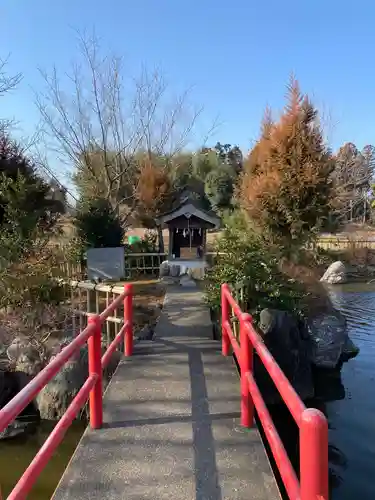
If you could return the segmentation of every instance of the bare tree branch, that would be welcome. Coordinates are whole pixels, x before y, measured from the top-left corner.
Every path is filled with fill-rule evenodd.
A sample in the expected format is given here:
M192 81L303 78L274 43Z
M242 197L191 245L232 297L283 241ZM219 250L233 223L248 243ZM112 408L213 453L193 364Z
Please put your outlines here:
M81 193L85 185L90 186L110 201L111 205L118 213L124 204L128 207L127 214L135 209L138 176L137 155L155 155L169 157L179 152L188 144L202 109L193 109L189 104L190 90L170 100L170 90L159 69L149 73L144 67L137 78L124 78L122 59L113 54L103 55L97 36L78 35L81 60L74 64L70 73L64 77L54 68L51 74L41 71L45 86L45 92L36 95L36 104L44 123L45 134L51 142L52 149L58 153L59 157L69 168Z
M22 74L18 73L10 77L6 70L8 62L9 56L5 59L0 59L0 97L2 97L7 93L11 91L21 82L22 78ZM15 125L14 121L15 120L1 117L0 120L0 133L6 133L9 129Z
M12 90L21 82L22 78L22 73L17 73L16 75L10 76L7 74L6 67L8 63L9 56L5 59L0 59L0 97L6 93Z
M365 222L368 211L367 209L368 203L368 195L375 168L375 148L372 146L367 146L360 152L353 143L348 143L341 147L336 156L336 160L335 169L333 173L333 180L335 187L335 208L334 213L340 220L348 222L361 217Z

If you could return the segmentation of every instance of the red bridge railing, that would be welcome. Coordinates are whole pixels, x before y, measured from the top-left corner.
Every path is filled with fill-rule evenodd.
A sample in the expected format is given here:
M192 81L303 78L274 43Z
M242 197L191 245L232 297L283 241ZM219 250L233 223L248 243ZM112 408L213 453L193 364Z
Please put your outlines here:
M221 296L222 316L222 353L226 356L230 354L231 348L236 356L241 372L241 424L246 427L252 427L254 420L254 408L255 408L272 452L276 464L288 495L291 500L328 500L328 426L326 418L319 410L311 408L307 409L253 327L251 316L243 312L232 296L228 284L223 284ZM299 481L254 378L253 367L253 359L254 349L262 362L299 428L300 442L300 481ZM240 344L233 333L230 322L230 313L231 309L240 322Z
M108 364L113 353L124 339L124 350L126 356L131 356L133 349L132 302L132 285L126 284L123 292L100 314L89 316L88 326L78 334L76 338L67 346L0 411L0 432L4 430L33 400L37 395L84 344L88 341L89 367L88 378L33 460L20 479L8 497L8 500L25 500L27 496L75 418L89 398L89 412L90 426L94 429L99 429L103 422L103 406L102 377L103 370ZM124 305L124 324L101 358L101 340L102 326L106 319L122 304Z

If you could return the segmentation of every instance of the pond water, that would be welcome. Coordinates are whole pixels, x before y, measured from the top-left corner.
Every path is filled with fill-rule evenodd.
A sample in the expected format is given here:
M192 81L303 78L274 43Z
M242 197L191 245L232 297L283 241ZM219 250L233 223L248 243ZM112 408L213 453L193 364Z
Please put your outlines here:
M365 285L361 283L332 287L330 291L332 299L336 307L347 317L350 337L360 349L359 355L344 365L341 372L341 379L345 392L343 399L326 403L326 412L329 422L330 460L333 500L351 500L357 498L361 500L371 500L375 498L375 284Z
M375 500L375 283L370 285L362 284L354 284L331 287L329 291L334 304L347 318L349 336L360 349L360 354L343 365L341 371L333 372L313 371L318 398L305 403L311 407L316 407L322 410L328 418L329 430L330 500ZM285 405L278 405L270 409L273 420L293 465L297 472L299 465L299 430ZM284 500L288 498L271 456L270 460ZM266 449L270 457L270 450L265 442Z
M8 495L20 477L32 460L52 430L55 424L52 422L43 422L38 427L33 434L26 435L12 439L0 441L0 482L2 493L4 499ZM81 437L85 427L84 422L76 421L70 428L45 469L40 476L38 481L27 498L31 500L46 500L50 499Z

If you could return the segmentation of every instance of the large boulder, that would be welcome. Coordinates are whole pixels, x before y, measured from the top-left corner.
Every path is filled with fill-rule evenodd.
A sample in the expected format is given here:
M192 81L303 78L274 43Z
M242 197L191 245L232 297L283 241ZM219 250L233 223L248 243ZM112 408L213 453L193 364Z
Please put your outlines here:
M29 348L31 345L29 341L27 341L27 339L19 337L15 337L11 343L8 347L6 352L8 357L11 362L16 362L18 358L24 350Z
M39 420L39 415L44 419L55 420L61 418L72 401L88 378L88 348L86 344L73 355L71 359L64 365L58 373L40 392L35 401L22 412L20 421L16 421L0 434L0 439L16 436L30 428L29 423L35 424L36 416ZM45 353L41 352L26 339L17 337L7 349L7 355L11 364L16 370L15 372L0 372L0 409L4 406L41 370L48 361L44 359ZM115 351L112 355L110 361L103 374L103 385L105 386L114 372L121 357L120 351ZM65 347L72 341L72 336L65 336L50 349L50 361ZM101 353L105 352L104 346Z
M350 339L347 332L347 326L345 317L338 311L333 308L331 310L327 310L306 319L306 331L311 343L311 349L310 354L312 363L319 368L333 369L339 366L340 363L358 354L359 350Z
M35 422L28 422L21 420L16 419L7 426L4 430L0 432L0 440L9 439L31 431L31 428L35 428Z
M40 353L36 348L27 351L23 353L21 353L16 362L15 367L17 371L25 373L33 377L39 373L44 367L44 363Z
M311 370L311 365L309 357L309 341L301 335L301 331L299 323L295 317L288 312L271 309L263 309L260 314L260 319L259 328L265 344L296 391L303 401L314 396L314 388ZM271 380L261 360L255 355L254 362L254 367L255 377L262 393L267 404L272 404L279 403L281 399L280 395L274 384Z
M45 361L45 353L41 346L40 351L36 346L32 345L28 339L20 337L16 337L12 342L7 349L7 354L8 358L14 367L16 371L25 373L31 376L35 376L44 367Z
M82 386L86 382L88 375L88 347L84 346L67 362L53 379L41 390L36 399L38 409L42 419L51 420L55 420L61 418L66 411L71 402L78 393ZM105 387L116 368L121 357L121 354L117 349L112 355L109 363L103 373L103 387ZM69 343L67 338L62 347ZM102 348L103 355L106 348Z
M345 265L340 261L336 261L330 265L322 277L320 281L325 282L329 284L344 284L347 280L347 273Z
M68 361L51 381L41 390L36 399L39 412L42 419L52 420L56 420L62 417L68 407L88 377L88 352L86 348L81 348L76 358Z
M358 354L360 350L359 349L350 338L349 335L346 335L346 339L342 349L342 351L340 359L341 362L345 362L354 357Z

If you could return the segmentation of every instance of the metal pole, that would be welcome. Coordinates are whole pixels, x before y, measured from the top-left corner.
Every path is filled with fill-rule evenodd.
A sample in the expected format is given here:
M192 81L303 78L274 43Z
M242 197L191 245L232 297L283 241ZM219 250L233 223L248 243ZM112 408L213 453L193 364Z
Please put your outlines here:
M303 411L300 423L300 470L301 500L328 500L328 425L326 417L318 409L310 408Z
M247 376L247 372L253 373L253 348L247 331L248 325L250 325L252 321L251 315L245 313L240 316L240 340L241 358L240 362L241 372L241 425L248 428L252 427L254 416L254 405L249 390L249 386Z
M133 303L132 305L133 299L133 284L124 284L124 290L126 293L124 300L124 324L127 324L125 331L125 337L124 341L125 349L125 356L132 356L133 352Z
M101 428L103 421L103 405L102 382L101 348L101 324L99 315L89 316L88 323L94 325L93 334L89 337L88 342L89 366L89 375L96 374L98 378L94 386L90 392L89 402L90 414L90 425L92 429L97 429Z
M221 302L222 324L222 354L227 357L230 353L230 340L226 331L225 326L226 323L229 322L229 305L227 299L227 293L230 293L229 286L226 284L222 284L221 289Z

